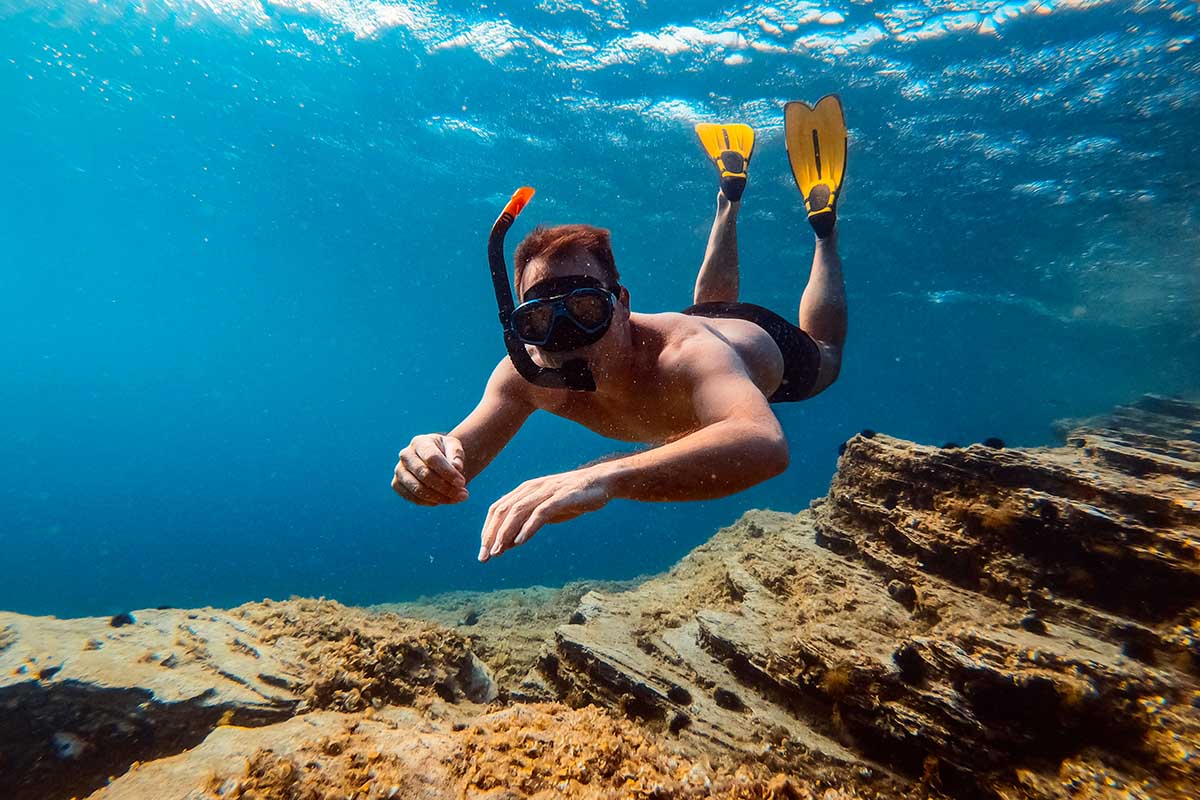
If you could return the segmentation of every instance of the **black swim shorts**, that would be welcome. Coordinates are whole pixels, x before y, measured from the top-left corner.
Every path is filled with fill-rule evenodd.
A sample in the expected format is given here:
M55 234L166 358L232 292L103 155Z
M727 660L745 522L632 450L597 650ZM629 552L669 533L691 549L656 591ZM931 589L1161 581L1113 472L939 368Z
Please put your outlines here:
M765 330L777 344L784 358L784 371L782 383L769 399L771 403L799 401L807 397L817 379L820 360L820 349L816 342L804 331L767 308L745 302L709 302L693 305L681 313L700 317L741 319L755 323Z

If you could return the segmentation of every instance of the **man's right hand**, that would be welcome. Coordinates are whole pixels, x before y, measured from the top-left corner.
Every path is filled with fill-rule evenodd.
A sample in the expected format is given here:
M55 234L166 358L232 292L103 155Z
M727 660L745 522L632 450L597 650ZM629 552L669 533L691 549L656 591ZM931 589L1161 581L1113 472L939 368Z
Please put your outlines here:
M423 434L415 437L409 446L399 452L399 460L394 472L392 487L399 495L417 504L429 506L461 502L467 498L463 445L456 437L440 434Z

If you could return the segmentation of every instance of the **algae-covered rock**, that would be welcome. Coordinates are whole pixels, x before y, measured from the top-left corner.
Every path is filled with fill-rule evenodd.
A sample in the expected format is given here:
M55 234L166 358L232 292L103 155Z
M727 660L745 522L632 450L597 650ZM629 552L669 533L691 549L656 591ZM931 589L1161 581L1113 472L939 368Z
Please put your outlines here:
M497 691L485 665L472 655L463 637L429 623L347 607L325 600L252 603L232 610L138 610L130 623L113 627L109 618L60 619L0 613L0 766L0 797L14 800L54 798L85 794L132 764L173 754L196 745L219 725L260 726L284 720L306 709L327 708L349 711L419 702L423 697L490 701Z

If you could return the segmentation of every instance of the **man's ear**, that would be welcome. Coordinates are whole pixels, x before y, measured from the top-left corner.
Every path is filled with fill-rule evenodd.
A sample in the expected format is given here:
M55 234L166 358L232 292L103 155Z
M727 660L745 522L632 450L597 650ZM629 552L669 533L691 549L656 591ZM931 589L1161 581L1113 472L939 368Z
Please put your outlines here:
M627 308L629 308L630 296L628 289L623 285L619 287L619 296L618 298L623 305Z

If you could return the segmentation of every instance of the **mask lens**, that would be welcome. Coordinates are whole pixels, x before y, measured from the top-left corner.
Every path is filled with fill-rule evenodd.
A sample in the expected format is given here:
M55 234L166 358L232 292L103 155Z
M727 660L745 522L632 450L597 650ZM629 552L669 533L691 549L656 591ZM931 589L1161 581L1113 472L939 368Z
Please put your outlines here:
M543 341L547 338L553 317L553 304L549 302L537 302L522 306L514 312L513 319L514 330L521 339L531 343Z
M565 298L565 304L568 311L580 325L588 329L594 329L606 322L611 312L610 300L608 294L600 290L592 289L581 289L573 292Z

